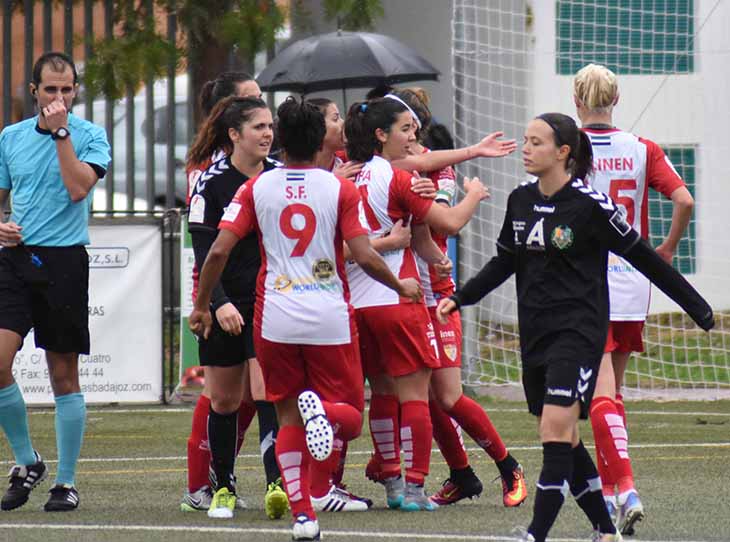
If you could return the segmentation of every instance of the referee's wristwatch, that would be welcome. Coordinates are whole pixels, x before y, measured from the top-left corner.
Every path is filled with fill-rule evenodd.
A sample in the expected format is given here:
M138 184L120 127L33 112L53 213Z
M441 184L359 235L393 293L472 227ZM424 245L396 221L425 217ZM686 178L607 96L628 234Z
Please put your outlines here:
M51 134L52 139L55 140L63 140L67 139L70 135L70 133L68 129L64 127L60 127L60 128Z

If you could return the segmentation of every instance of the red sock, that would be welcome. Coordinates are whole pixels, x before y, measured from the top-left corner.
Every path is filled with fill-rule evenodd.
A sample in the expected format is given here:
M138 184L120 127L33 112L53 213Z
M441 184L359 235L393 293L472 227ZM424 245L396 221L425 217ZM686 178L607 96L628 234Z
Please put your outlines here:
M381 471L385 473L400 473L399 411L400 407L397 398L391 395L372 394L370 403L369 424L377 462L381 465Z
M209 484L210 451L208 442L207 427L208 414L210 409L210 399L201 394L198 399L193 412L191 432L188 439L187 448L188 476L188 490L192 493Z
M590 416L597 450L606 462L609 473L609 479L613 479L618 486L620 493L634 487L633 474L627 447L628 443L627 436L622 417L618 414L614 401L608 397L597 397L591 402Z
M238 437L236 451L237 456L244 442L245 434L251 422L257 411L254 403L250 403L242 402L239 408L238 415Z
M474 400L462 394L448 413L451 417L459 423L463 430L479 444L495 462L504 460L507 456L507 450L499 434L484 409Z
M625 429L628 430L628 426L627 421L625 408L622 394L616 393L615 405L618 413L623 419Z
M334 403L326 401L322 401L327 417L334 430L335 435L344 441L348 441L352 440L360 435L362 426L362 413L353 406L349 404L340 402Z
M600 454L597 443L596 446L596 464L602 486L602 492L604 496L615 496L615 488L616 482L612 475L604 458Z
M313 461L306 445L304 428L299 426L284 426L279 428L276 443L276 458L281 473L283 484L289 500L292 515L295 519L299 514L307 514L312 520L316 517L312 508L310 497L310 466Z
M406 473L406 482L422 485L429 471L433 431L429 413L428 403L424 401L409 401L401 404L401 424L400 433Z
M340 453L339 462L335 471L332 476L332 483L337 486L341 485L343 480L346 461L347 450L348 446L348 442L344 441L342 444L342 448Z
M325 461L312 461L310 464L311 486L311 496L320 498L326 495L333 484L333 476L339 465L344 442L340 439L335 437L331 454Z
M430 414L433 428L433 433L434 439L438 445L442 455L451 470L458 470L466 468L469 464L468 459L464 445L460 427L435 401L429 401Z
M362 425L362 413L354 407L346 403L335 403L322 401L328 419L333 427L335 436L332 453L325 461L320 462L316 461L312 462L311 471L312 478L311 487L312 496L319 497L326 495L332 485L335 473L340 467L340 457L345 442L354 439L360 434Z

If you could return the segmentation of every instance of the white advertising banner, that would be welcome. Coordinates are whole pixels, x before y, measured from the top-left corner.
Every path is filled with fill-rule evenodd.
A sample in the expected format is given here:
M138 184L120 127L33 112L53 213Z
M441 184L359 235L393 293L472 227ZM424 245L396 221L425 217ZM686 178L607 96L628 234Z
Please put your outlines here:
M91 245L87 247L90 265L89 304L89 321L91 341L90 355L81 355L79 361L80 385L88 403L110 403L159 402L162 396L162 276L161 263L162 239L159 225L146 224L142 225L90 225ZM13 367L13 374L28 404L46 404L54 402L44 351L35 347L32 329L16 357Z

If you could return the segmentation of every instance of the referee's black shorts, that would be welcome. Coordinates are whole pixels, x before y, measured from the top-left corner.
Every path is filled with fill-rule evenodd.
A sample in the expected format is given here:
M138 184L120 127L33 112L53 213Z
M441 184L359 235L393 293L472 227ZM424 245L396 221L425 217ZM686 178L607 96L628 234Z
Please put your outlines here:
M88 324L88 299L89 267L88 254L83 246L60 247L22 246L0 249L0 328L14 331L24 338L32 327L35 331L35 346L52 352L89 354L90 342Z
M244 324L240 335L231 335L222 330L213 311L212 316L213 325L208 339L199 338L199 361L201 366L234 366L239 365L255 357L253 342L253 305L233 303L243 317Z
M522 380L530 414L541 417L544 404L568 407L572 406L577 401L580 405L580 419L585 419L589 417L590 406L595 389L601 359L591 363L581 363L571 360L553 360L538 364L523 365Z

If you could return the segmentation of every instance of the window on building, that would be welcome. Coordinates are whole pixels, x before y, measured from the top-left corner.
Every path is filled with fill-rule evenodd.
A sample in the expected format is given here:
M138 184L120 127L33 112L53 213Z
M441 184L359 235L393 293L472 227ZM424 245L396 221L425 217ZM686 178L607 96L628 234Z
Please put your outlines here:
M556 14L556 70L559 75L572 75L586 64L591 62L605 65L618 74L643 74L690 73L694 71L694 0L566 0L558 0Z
M649 190L649 224L650 242L652 246L657 247L665 238L669 231L671 224L673 208L672 202L656 191ZM685 182L690 193L695 197L696 167L696 146L671 146L663 149L681 177ZM695 232L696 218L694 214L676 251L673 264L682 274L693 274L696 270L696 243Z

